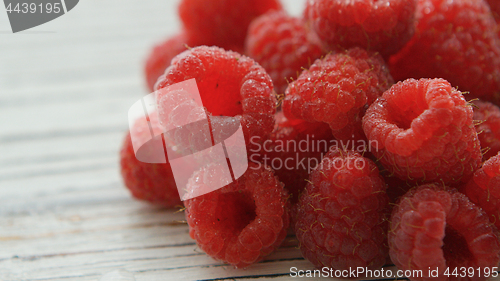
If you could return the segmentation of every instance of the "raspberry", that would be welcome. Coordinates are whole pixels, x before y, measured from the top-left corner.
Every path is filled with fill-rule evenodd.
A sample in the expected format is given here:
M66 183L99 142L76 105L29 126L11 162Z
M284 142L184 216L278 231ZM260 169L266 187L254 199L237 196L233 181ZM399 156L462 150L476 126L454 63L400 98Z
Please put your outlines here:
M459 280L453 278L452 272L460 267L475 268L481 267L481 273L486 268L490 270L498 265L500 258L500 247L497 228L489 223L488 217L480 208L469 201L466 196L454 190L443 188L432 184L421 186L408 192L394 209L392 213L388 237L391 259L400 270L421 270L422 278L412 278L412 280ZM460 280L483 280L487 279L483 274L474 274L474 278ZM429 267L433 270L438 269L438 278L429 277ZM449 268L449 278L444 273Z
M474 111L474 120L480 123L476 128L481 146L485 152L482 158L486 160L495 155L500 151L500 108L495 105L488 102L476 101L474 103L475 106Z
M174 57L185 50L189 43L184 33L180 33L155 46L154 47L148 57L146 62L144 71L148 89L152 92L156 83L158 78L164 73L165 69L169 66L172 59Z
M282 112L278 112L276 116L277 123L269 139L264 142L260 150L255 152L250 156L250 160L255 162L260 161L274 169L276 174L290 194L290 200L292 204L297 203L300 192L305 188L310 171L320 163L322 156L328 152L331 143L334 139L328 125L320 123L311 123L300 120L289 120L284 116Z
M293 81L302 70L302 68L307 67L324 53L323 52L319 41L315 35L307 30L300 19L288 15L283 11L273 11L265 14L254 20L250 25L246 41L246 53L264 67L271 77L274 83L274 87L277 93L283 94L288 86L288 79Z
M388 250L385 245L386 235L386 214L389 200L385 192L386 187L375 164L370 160L363 157L357 152L341 150L336 146L323 159L321 165L310 174L310 181L299 200L295 229L297 238L300 243L300 249L304 257L310 261L318 268L329 267L338 270L360 267L367 267L371 269L377 269L384 265Z
M179 7L179 15L183 23L189 38L195 39L202 45L215 45L227 49L238 51L243 49L248 27L252 20L270 10L282 10L279 0L212 0L208 1L204 0L181 0Z
M461 93L450 85L445 79L409 79L394 85L369 107L363 119L363 128L371 147L371 151L389 171L404 180L423 182L442 181L446 184L456 183L462 180L466 181L480 164L481 158L480 144L473 123L473 111L471 106L467 104Z
M306 10L304 17L310 22L313 29L324 42L333 50L341 48L361 47L370 50L380 52L384 57L395 53L400 49L410 40L414 32L415 12L417 0L394 0L362 1L332 0L308 0Z
M433 0L420 0L417 7L417 15L418 23L415 35L403 49L389 60L392 75L397 80L403 80L407 78L419 78L438 77L448 80L453 86L458 86L461 91L469 91L472 97L480 97L486 100L496 100L500 91L500 42L496 33L496 24L490 12L488 5L482 0L457 0L453 1Z
M132 129L126 136L120 152L120 156L121 174L126 186L136 198L169 207L174 207L182 204L177 189L172 171L169 163L159 164L145 163L138 160L134 152L131 136L133 136L134 141L141 143L147 143L151 136L149 127L145 117L137 120ZM152 114L149 119L151 127L154 131L162 132L163 128L159 125L157 114ZM161 138L152 140L161 142ZM154 149L151 153L157 153Z
M224 125L223 123L218 124L217 116L232 116L241 121L246 142L249 148L255 143L264 141L273 129L275 120L274 115L276 111L276 98L273 92L272 80L262 67L249 58L234 52L215 47L200 46L187 50L174 58L170 67L167 68L164 75L160 77L156 86L157 90L192 78L196 80L203 104L207 111L213 126ZM165 124L170 121L165 119L171 106L168 99L163 101L161 92L157 98L161 123ZM250 143L250 139L255 140Z
M322 59L316 60L309 69L302 72L296 81L292 82L288 87L283 105L283 110L286 116L291 119L302 119L309 122L324 122L330 125L334 135L338 140L365 139L361 126L361 118L367 106L371 103L392 85L393 81L383 60L379 55L369 53L359 48L354 48L342 53L330 54Z
M482 208L490 217L490 221L500 228L500 154L495 155L483 163L482 167L475 172L473 177L465 186L463 191L469 198L473 202Z
M186 212L186 218L189 225L190 236L197 241L199 247L213 258L240 267L245 267L262 259L276 249L285 238L289 222L287 194L282 185L274 175L272 171L256 164L250 163L247 172L236 181L220 189L192 199L185 200ZM190 183L191 187L204 185L217 168L209 167L194 175Z

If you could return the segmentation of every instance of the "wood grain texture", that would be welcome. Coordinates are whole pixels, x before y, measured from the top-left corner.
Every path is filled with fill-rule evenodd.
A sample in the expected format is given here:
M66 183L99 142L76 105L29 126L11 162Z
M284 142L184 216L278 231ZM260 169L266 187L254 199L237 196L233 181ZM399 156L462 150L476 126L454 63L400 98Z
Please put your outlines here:
M294 237L288 237L283 246L263 261L245 270L238 270L213 260L200 251L189 236L183 213L164 209L133 200L121 182L118 165L118 152L127 127L127 109L146 92L142 74L142 65L145 57L153 44L176 32L180 27L176 12L177 1L84 0L66 15L46 24L18 34L11 34L5 12L0 10L0 280L98 280L105 274L123 270L138 280L253 280L257 279L288 280L291 266L306 270L313 266L301 257ZM283 0L286 7L294 14L299 15L304 0Z

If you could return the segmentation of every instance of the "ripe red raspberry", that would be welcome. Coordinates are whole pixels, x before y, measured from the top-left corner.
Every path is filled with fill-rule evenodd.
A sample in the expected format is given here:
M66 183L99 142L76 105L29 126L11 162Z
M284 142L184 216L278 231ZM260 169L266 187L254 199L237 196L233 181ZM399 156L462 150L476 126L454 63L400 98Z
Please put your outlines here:
M203 104L211 118L212 126L217 126L218 122L216 116L234 116L241 121L242 126L248 148L252 147L250 140L253 136L257 143L264 141L273 129L275 121L274 116L276 109L276 100L271 79L262 67L249 58L234 52L215 47L200 46L187 50L174 58L171 65L159 79L156 85L157 90L192 78L196 80ZM161 118L165 118L167 114L164 111L171 106L168 99L163 101L161 91L157 98ZM169 120L160 119L161 124Z
M470 200L482 208L490 217L490 221L495 224L499 229L500 225L500 154L495 155L483 163L482 167L475 172L473 178L467 183L462 191L468 196Z
M363 119L363 127L371 147L371 151L389 171L404 180L423 182L442 181L446 184L456 183L469 178L481 162L481 154L479 141L473 122L473 109L465 100L461 93L450 85L445 79L409 79L394 85L369 107Z
M307 0L305 18L310 22L313 29L324 42L333 50L341 48L361 47L370 50L380 52L384 57L395 53L400 49L409 41L414 32L415 12L417 0L398 0L358 1L336 0Z
M169 163L163 164L159 164L145 163L138 160L134 152L131 136L139 143L145 143L151 139L150 130L145 117L137 120L132 129L126 136L120 152L120 156L121 174L126 186L136 198L169 207L182 206L171 168ZM152 114L149 119L152 130L161 132L163 129L159 124L157 114ZM151 153L157 153L157 151L151 151ZM147 150L153 146L148 146Z
M319 40L314 34L305 28L301 19L289 16L285 11L273 11L265 14L259 17L252 22L249 28L245 47L246 53L264 67L271 77L274 83L274 87L277 93L284 94L289 81L294 81L303 68L308 68L316 59L320 57L323 53Z
M338 270L360 267L367 267L371 269L377 269L385 264L388 250L386 246L386 214L389 200L385 192L386 187L375 164L370 160L363 157L357 152L341 150L335 147L324 157L320 166L312 172L309 183L299 199L295 228L296 236L300 243L300 249L304 257L310 261L318 268L329 267Z
M417 78L438 77L448 80L453 86L458 86L461 91L470 91L468 98L480 97L486 100L497 100L500 90L500 41L496 32L496 24L490 12L488 5L482 0L457 0L453 1L433 0L419 0L417 8L417 15L418 23L415 35L401 51L390 59L389 64L393 77L397 80L403 80L407 78Z
M186 50L190 45L188 40L184 33L180 33L155 46L154 47L148 57L146 62L144 71L147 84L148 88L151 92L154 90L154 86L160 76L164 73L165 69L169 66L172 59L173 58L180 53Z
M289 223L288 205L287 200L288 194L271 170L250 162L248 171L236 181L220 189L192 199L185 200L186 212L186 218L189 225L190 236L197 241L199 247L213 258L239 267L245 267L261 260L276 249L286 237L287 230ZM209 167L198 172L194 176L190 182L190 186L203 186L210 177L216 171L216 167Z
M500 247L497 228L489 223L488 217L480 208L469 201L466 196L456 191L431 184L413 189L401 199L399 204L393 209L388 237L391 259L400 270L421 270L423 278L410 278L414 280L485 280L484 267L490 270L500 262ZM455 269L461 270L460 267L480 269L481 275L476 271L473 277L460 279L451 275ZM437 268L439 277L435 278L429 277L429 267L434 270ZM449 278L444 273L449 267Z
M354 48L342 53L330 54L316 61L309 69L302 72L296 81L292 82L288 87L283 105L283 110L286 116L291 119L301 119L311 122L324 122L330 125L334 135L338 140L365 139L361 126L361 119L367 107L378 97L394 83L383 60L379 55L367 52L359 48Z
M476 101L474 103L475 106L474 111L474 120L480 124L476 128L481 146L484 152L483 159L486 160L495 155L500 151L500 108L495 105L488 102Z
M298 202L299 195L306 185L309 174L321 161L322 156L327 153L334 140L328 125L321 123L311 123L300 120L289 120L284 116L282 112L277 112L276 117L277 123L269 138L260 146L260 150L252 151L249 159L254 162L261 162L271 167L289 193L291 203L294 204Z
M200 44L212 46L213 45L232 50L239 51L243 49L248 27L252 20L270 10L282 10L279 0L212 0L208 1L204 0L181 0L179 7L179 15L183 23L189 38L196 39Z

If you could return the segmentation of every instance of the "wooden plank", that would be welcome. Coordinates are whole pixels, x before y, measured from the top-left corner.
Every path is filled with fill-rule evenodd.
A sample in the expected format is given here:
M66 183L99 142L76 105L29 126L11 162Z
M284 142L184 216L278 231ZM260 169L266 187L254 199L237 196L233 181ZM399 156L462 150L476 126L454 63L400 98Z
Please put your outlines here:
M178 276L182 280L194 280L201 277L197 273L198 269L205 272L203 276L208 277L226 278L228 276L235 276L263 274L263 269L270 271L273 264L296 262L299 266L306 263L294 247L280 249L267 258L257 266L243 270L234 268L212 260L193 245L188 244L177 247L162 246L147 248L134 248L114 250L100 253L98 257L93 253L83 253L78 255L54 256L46 258L37 257L12 259L3 264L7 266L19 263L21 259L29 262L31 268L37 268L31 273L39 279L48 277L55 278L77 277L74 275L93 276L98 276L117 269L124 269L132 273L137 280L152 278L159 274L164 276L169 275Z
M44 200L51 202L51 197L77 190L91 190L95 189L99 190L107 186L113 186L119 190L124 190L118 170L119 169L115 166L105 168L68 171L64 171L55 175L42 175L35 177L7 180L0 182L0 188L2 191L2 196L0 199L0 210L5 210L6 206L17 207L14 209L22 209L32 207L22 203L27 200L32 200L37 205L44 205ZM96 198L99 196L99 192L94 190ZM40 202L38 197L44 197Z
M63 131L70 131L77 132L81 130L91 131L100 130L107 130L115 128L120 128L124 131L128 128L127 119L127 113L130 106L142 96L135 98L123 98L119 97L103 98L103 101L98 103L94 100L89 100L79 101L77 105L73 104L69 101L58 103L52 103L46 104L42 107L32 104L28 104L23 107L24 112L20 115L19 108L14 108L7 107L0 111L0 119L16 121L17 122L4 122L0 138L0 142L13 141L17 141L20 139L28 139L39 136L47 136Z
M18 139L2 143L3 151L0 161L0 167L24 167L24 165L43 164L72 161L79 161L80 159L106 157L114 156L116 159L125 136L125 131L121 128L117 128L113 130L104 130L100 131L96 130L92 135L89 131L85 134L72 133L71 130L60 135L48 135L45 137L34 138L34 137L23 140ZM71 146L66 144L71 143Z
M150 92L135 78L130 78L131 74L124 74L117 77L104 77L97 75L91 80L87 82L77 81L70 81L69 78L67 82L59 83L56 87L49 84L42 84L20 87L2 93L0 97L0 109L2 110L14 107L22 107L26 105L32 106L34 105L43 106L57 103L72 102L75 107L77 102L88 100L92 100L98 102L104 102L106 98L138 99ZM12 118L16 118L23 117L26 113L30 114L27 110L20 112L15 116L8 119L4 119L4 123L14 123ZM111 106L110 110L118 110ZM67 94L72 92L72 96ZM55 78L48 78L53 80Z

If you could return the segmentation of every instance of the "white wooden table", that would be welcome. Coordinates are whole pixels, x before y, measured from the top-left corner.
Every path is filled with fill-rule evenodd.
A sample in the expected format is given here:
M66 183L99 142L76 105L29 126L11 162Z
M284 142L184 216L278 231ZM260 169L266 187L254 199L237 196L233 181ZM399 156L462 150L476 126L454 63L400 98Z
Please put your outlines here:
M257 278L279 280L290 279L290 267L306 270L313 268L310 263L302 258L293 237L288 238L282 247L264 261L244 270L238 270L215 261L205 255L188 235L188 226L182 222L185 214L158 208L132 199L120 180L118 164L118 152L127 128L127 110L133 103L147 93L142 74L143 61L152 45L169 35L173 35L180 26L176 13L177 1L83 0L65 16L33 29L16 34L11 33L3 3L0 9L0 280L100 280L103 275L110 276L106 280L245 280ZM283 0L292 14L299 14L304 0ZM129 275L130 279L112 279L115 274Z

